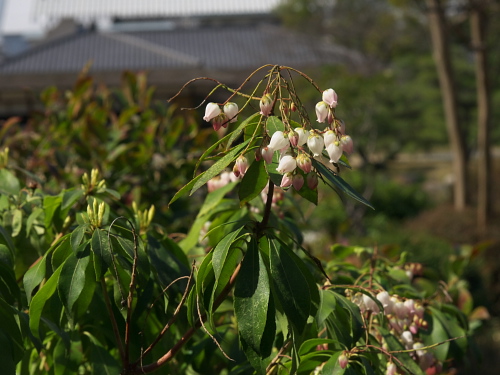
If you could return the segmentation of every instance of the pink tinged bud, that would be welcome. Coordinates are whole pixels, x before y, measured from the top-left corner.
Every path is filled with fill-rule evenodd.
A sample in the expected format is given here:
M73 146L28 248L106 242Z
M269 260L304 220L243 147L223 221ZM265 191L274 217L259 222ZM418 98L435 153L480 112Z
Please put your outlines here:
M338 359L339 365L342 369L345 369L347 367L348 363L348 359L345 353L342 353L339 357Z
M402 319L406 318L407 311L403 303L404 302L399 301L394 304L394 311L398 319Z
M331 130L327 130L323 135L325 148L326 148L334 142L336 141L336 134Z
M315 109L317 117L317 122L322 123L326 120L330 111L327 104L323 101L316 103Z
M306 174L310 172L312 168L312 163L310 157L305 154L302 153L297 156L297 166L306 173Z
M349 135L345 135L341 137L341 143L343 151L348 155L350 155L353 151L353 143L352 139Z
M298 191L301 189L304 184L304 179L302 175L301 174L297 174L293 176L293 180L292 183L295 190Z
M263 96L260 101L260 110L261 108L260 114L264 116L269 116L271 112L272 108L273 100L272 96L269 94L267 94Z
M335 108L337 105L337 100L338 98L336 92L332 89L331 88L324 91L323 92L322 98L323 102L324 102L330 106L330 108Z
M265 161L268 164L272 163L272 162L274 151L268 147L265 147L261 149L261 153L262 157Z
M260 161L262 158L262 151L259 147L257 150L256 148L255 155L255 159L256 161Z
M339 142L335 141L326 148L326 150L330 158L330 163L337 163L340 158L342 155L342 149Z
M286 188L292 185L293 181L293 177L292 173L285 173L282 178L282 180L280 186L280 187L285 188Z
M208 103L205 110L205 115L203 118L204 120L208 122L219 115L221 112L220 108L217 104L210 102L212 103Z
M414 300L410 299L409 299L404 302L404 305L407 311L408 316L413 316L415 313L415 305Z
M246 157L242 155L238 157L235 163L235 168L234 166L233 171L237 177L243 177L243 176L246 172L248 168L248 161Z
M308 146L311 151L315 157L321 155L324 145L324 141L322 137L315 133L313 133L308 137L307 144Z
M415 335L416 334L418 333L418 327L415 323L411 323L413 324L410 324L409 329L410 332Z
M228 119L230 119L229 123L232 123L237 121L237 115L239 110L237 104L236 104L232 102L229 102L224 105L224 112L226 115Z
M292 132L289 132L288 137L290 143L292 147L297 147L299 139L299 135L294 131L290 131Z
M227 128L228 123L227 118L227 117L224 113L220 113L220 114L211 120L212 125L215 131L217 131L222 127Z
M269 145L267 147L273 151L280 150L288 146L289 146L289 142L288 137L286 137L282 131L276 131L272 136Z
M335 132L341 135L345 135L345 124L342 120L338 120L336 121L335 122L335 129L334 127Z
M283 174L285 173L292 172L296 169L297 165L296 159L290 155L286 155L281 158L281 159L277 168L278 172Z
M298 141L297 146L299 146L299 147L305 144L307 141L309 134L304 128L300 127L296 128L294 130L298 135Z
M391 363L388 363L385 375L396 375L397 371L397 367L393 362L389 362Z
M318 178L316 173L314 172L310 173L309 173L306 178L307 184L309 188L309 189L314 190L318 185Z

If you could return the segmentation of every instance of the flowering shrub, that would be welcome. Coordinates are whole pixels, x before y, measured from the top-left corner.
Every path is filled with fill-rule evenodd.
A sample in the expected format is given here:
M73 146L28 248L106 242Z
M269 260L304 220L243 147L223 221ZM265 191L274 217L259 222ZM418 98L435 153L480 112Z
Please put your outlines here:
M230 91L226 103L208 103L203 120L211 123L215 132L226 133L200 156L197 167L206 167L172 197L170 203L207 185L209 192L187 234L169 233L169 228L155 223L155 206L141 210L137 202L125 209L128 219L116 211L117 192L109 188L96 169L83 177L81 186L66 189L53 196L36 187L23 187L10 166L7 149L0 156L0 314L0 334L2 363L6 374L84 373L145 374L166 366L166 373L351 374L437 373L454 365L454 360L463 356L467 346L468 323L463 314L452 303L444 287L428 293L421 265L389 260L372 248L333 246L331 259L324 263L301 245L302 235L297 224L286 215L289 206L301 198L318 205L318 181L363 204L371 205L339 176L340 167L350 168L347 156L354 146L335 110L342 103L332 89L322 91L304 74L286 66L262 67L270 69L251 94L244 92L245 86ZM317 88L323 100L315 106L320 127L312 123L293 86L294 78L304 78ZM247 116L245 112L258 106L259 111ZM257 95L259 85L266 84L261 94Z

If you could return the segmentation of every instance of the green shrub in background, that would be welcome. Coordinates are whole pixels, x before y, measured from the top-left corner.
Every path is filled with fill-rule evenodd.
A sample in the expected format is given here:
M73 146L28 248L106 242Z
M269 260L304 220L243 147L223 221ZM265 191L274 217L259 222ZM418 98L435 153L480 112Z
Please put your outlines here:
M204 169L192 179L181 168L173 178L167 166L159 170L161 183L155 182L146 155L141 169L124 156L140 149L146 135L130 126L126 141L108 149L104 139L84 130L91 126L94 112L87 114L73 130L69 122L47 123L57 127L64 123L68 142L83 142L72 163L56 158L63 143L35 143L37 152L56 167L65 182L61 189L48 171L41 168L48 188L22 182L26 173L36 181L35 169L21 170L9 162L8 149L3 148L0 161L0 355L4 374L41 374L90 373L122 374L165 373L180 374L311 374L381 374L438 372L450 370L466 357L471 330L466 316L454 302L452 285L441 282L435 275L427 275L420 264L364 246L333 246L328 260L322 261L302 247L301 225L287 214L301 197L312 204L328 206L328 201L318 200L318 179L346 198L370 206L339 174L340 168L347 165L350 146L341 122L335 115L336 95L332 89L321 91L309 77L289 67L266 66L267 74L253 91L231 90L226 103L209 103L204 117L217 130L227 126L228 132L211 146L198 151L197 168ZM160 214L166 191L177 185L177 178L188 182L170 199L170 203L184 199L196 207L192 195L206 184L210 189L182 241ZM326 121L326 128L318 129L308 116L309 108L303 107L293 84L294 78L306 78L324 99L316 106L318 121ZM71 175L73 168L85 168L89 159L99 161L112 180L103 179L96 168L77 179ZM125 199L137 178L141 183L141 201L155 204L144 211L130 195ZM193 139L180 137L164 153L185 153ZM151 136L150 145L163 145L175 125L169 124L164 131ZM260 106L260 112L245 117L242 111L250 102ZM16 150L10 156L17 165L30 157ZM101 126L119 132L123 124L102 121ZM141 111L131 110L139 120L153 109L143 106ZM93 103L83 101L73 107L78 114ZM244 103L241 110L230 100L238 95ZM102 118L113 118L111 107L104 107ZM145 129L158 128L144 119ZM54 111L65 120L68 111ZM37 128L28 122L26 134ZM459 280L462 272L457 267L454 280ZM127 151L117 152L122 143Z

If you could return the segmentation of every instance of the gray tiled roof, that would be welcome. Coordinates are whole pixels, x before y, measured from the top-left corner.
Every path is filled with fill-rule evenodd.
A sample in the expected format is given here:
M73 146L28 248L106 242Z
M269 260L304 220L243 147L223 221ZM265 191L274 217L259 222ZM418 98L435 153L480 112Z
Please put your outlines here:
M321 45L318 41L299 36L277 26L262 25L260 26L220 27L211 27L157 31L122 33L109 33L83 32L42 45L12 59L0 63L0 74L37 74L78 72L86 62L92 61L92 71L106 71L141 70L177 68L202 68L222 70L233 70L253 68L266 64L274 64L299 66L315 66L327 63L347 63L351 56L338 47Z
M268 13L278 5L281 0L254 0L250 1L234 0L103 0L37 0L35 6L35 16L87 18L107 16L124 17L146 17L150 16L161 17L171 17L201 15L210 15Z

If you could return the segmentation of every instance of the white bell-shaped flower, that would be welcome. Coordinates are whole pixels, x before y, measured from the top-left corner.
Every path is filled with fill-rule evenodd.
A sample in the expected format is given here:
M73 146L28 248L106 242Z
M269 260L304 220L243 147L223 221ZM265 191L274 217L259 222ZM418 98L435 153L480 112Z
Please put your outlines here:
M324 143L323 137L319 136L316 132L311 132L310 136L308 137L307 144L310 150L313 154L314 157L321 155L322 151L323 151Z
M293 130L298 134L298 138L299 137L297 144L299 147L305 144L307 141L309 134L305 129L301 127L298 127Z
M335 108L337 105L337 100L338 98L336 92L332 89L331 88L324 91L323 92L322 98L324 102L330 106L330 108Z
M237 115L239 110L237 104L232 102L229 102L225 104L223 110L225 111L224 112L230 121L228 122L233 123L237 121Z
M330 110L328 106L324 101L321 101L316 104L315 109L317 117L317 122L322 123L327 119L328 115L328 114Z
M211 102L207 104L205 111L205 115L203 118L204 120L208 122L219 115L221 112L220 106L215 103Z
M288 137L284 135L285 134L281 131L276 131L272 136L269 145L267 147L273 151L280 150L287 147L290 143Z
M340 158L341 158L342 154L342 149L339 142L337 141L336 141L332 143L326 148L326 150L330 158L330 163L337 163Z
M296 169L297 165L296 159L292 156L290 155L286 155L281 158L281 159L277 168L278 172L283 174L285 173L292 172Z

